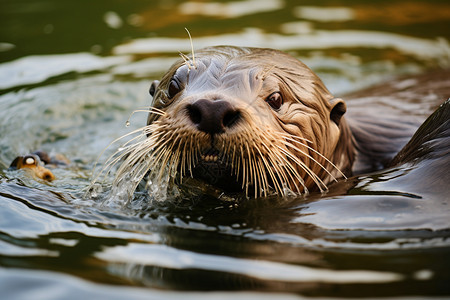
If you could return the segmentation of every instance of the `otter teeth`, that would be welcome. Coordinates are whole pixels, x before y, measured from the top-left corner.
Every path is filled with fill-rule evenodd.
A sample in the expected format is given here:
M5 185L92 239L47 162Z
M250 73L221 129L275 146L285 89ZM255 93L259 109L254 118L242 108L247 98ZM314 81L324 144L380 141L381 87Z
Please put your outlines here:
M218 161L218 156L216 155L201 155L202 160L206 161L207 162L211 162L215 161L214 162Z

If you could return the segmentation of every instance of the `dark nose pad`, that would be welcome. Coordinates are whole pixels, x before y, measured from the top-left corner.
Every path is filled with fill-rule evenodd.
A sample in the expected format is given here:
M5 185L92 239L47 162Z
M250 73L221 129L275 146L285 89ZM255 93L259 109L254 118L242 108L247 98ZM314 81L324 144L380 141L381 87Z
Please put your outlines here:
M241 117L240 112L232 106L229 102L222 100L216 100L214 101L205 99L201 99L187 106L189 116L192 121L197 127L198 130L211 134L216 134L223 133L228 128L230 128L236 124Z

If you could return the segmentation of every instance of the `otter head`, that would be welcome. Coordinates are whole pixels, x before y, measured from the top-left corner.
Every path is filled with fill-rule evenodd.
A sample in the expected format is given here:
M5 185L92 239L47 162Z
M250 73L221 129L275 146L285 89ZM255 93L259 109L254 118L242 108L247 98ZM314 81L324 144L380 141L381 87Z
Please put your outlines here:
M289 190L300 193L315 189L324 190L329 182L349 171L353 160L352 153L348 148L351 143L347 141L348 128L343 118L346 108L344 101L334 98L315 74L302 63L283 52L267 49L222 46L206 48L195 53L195 57L182 59L175 63L159 82L155 81L149 90L153 98L153 109L149 115L146 129L147 141L140 144L140 149L134 151L151 158L147 166L153 172L161 172L161 168L171 166L178 177L192 176L229 191L243 191L256 197L274 191L284 195ZM133 163L139 162L134 153L133 158Z
M42 179L48 181L53 181L55 178L54 174L48 169L42 165L47 162L49 158L47 154L41 151L34 152L36 153L23 156L19 156L14 159L9 168L13 170L23 169L36 178Z

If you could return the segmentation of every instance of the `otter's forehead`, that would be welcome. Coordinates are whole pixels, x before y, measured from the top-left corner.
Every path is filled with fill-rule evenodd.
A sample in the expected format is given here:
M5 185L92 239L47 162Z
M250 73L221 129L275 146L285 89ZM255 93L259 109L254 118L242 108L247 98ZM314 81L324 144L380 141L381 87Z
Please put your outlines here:
M250 57L228 57L213 55L207 55L196 58L195 64L195 68L189 68L186 64L179 67L173 76L185 85L185 94L203 92L213 90L231 90L235 93L253 91L258 91L264 79L264 75L271 67L260 63L256 64L252 63L253 59Z
M313 81L320 81L314 73L305 65L293 57L283 52L274 49L254 48L244 48L229 46L216 46L200 50L187 64L182 61L178 64L178 68L173 69L173 77L182 84L187 94L193 91L198 92L212 90L226 89L234 92L247 91L258 92L263 85L272 85L274 80L265 80L273 75L277 78L281 78L295 82L302 81L306 84Z
M189 58L185 56L173 65L171 69L165 74L158 88L159 92L155 98L155 106L163 107L172 102L188 101L193 101L198 98L219 99L232 98L253 104L255 100L266 99L273 93L280 93L286 103L307 103L311 105L322 105L325 100L332 97L319 78L305 65L295 58L278 50L257 48L243 48L227 46L221 46L202 49ZM322 93L326 97L321 97Z

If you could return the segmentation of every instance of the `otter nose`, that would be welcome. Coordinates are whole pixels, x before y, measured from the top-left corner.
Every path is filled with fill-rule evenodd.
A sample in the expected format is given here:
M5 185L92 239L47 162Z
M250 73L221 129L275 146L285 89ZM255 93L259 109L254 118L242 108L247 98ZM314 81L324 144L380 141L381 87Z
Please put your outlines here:
M191 104L187 107L189 116L192 121L197 127L198 130L211 134L223 133L228 128L232 127L240 118L240 112L234 108L229 102L222 100L215 100L215 101L204 99L200 99Z

